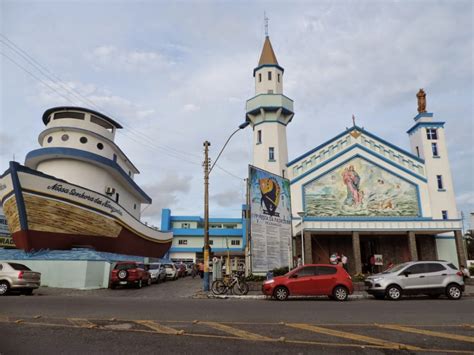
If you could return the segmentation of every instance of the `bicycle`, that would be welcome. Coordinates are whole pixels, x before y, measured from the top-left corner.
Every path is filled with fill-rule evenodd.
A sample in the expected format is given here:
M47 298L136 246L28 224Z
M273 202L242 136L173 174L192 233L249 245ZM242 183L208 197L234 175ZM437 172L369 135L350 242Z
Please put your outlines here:
M230 278L228 277L221 280L217 280L212 283L211 290L215 295L220 295L227 294L229 290L236 295L245 295L248 293L249 289L248 285L243 279L240 275L233 274Z

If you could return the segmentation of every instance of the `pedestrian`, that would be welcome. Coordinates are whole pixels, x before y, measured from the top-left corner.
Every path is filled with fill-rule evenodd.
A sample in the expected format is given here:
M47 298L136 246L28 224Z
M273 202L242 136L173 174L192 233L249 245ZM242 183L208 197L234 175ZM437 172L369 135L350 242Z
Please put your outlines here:
M330 256L329 260L331 264L336 265L337 265L338 262L337 257L337 253L332 253Z
M204 263L200 261L198 264L198 272L202 280L204 277Z
M375 256L376 255L372 254L369 260L370 268L370 273L374 273L375 267Z
M192 268L191 275L193 279L195 278L198 272L198 268L197 264L193 263L192 266Z
M302 261L302 257L301 254L299 254L297 260L297 267L299 267L303 265Z
M348 261L348 257L343 254L341 254L341 260L343 268L347 271L346 272L348 271L348 267L347 265Z
M460 265L460 271L462 272L463 276L463 280L465 281L470 278L470 273L468 269L463 265Z

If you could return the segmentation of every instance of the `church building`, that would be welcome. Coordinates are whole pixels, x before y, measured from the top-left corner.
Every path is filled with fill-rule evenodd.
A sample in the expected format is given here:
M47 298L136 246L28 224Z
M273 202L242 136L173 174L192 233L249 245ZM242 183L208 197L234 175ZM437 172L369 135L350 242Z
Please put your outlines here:
M305 263L327 263L332 253L346 254L350 273L365 272L371 258L376 255L380 271L388 265L413 260L448 260L457 264L466 264L466 256L462 238L462 225L456 205L443 121L435 118L434 114L426 111L426 96L423 90L418 91L418 112L413 119L408 117L406 121L410 149L406 150L387 141L370 131L355 124L349 128L342 128L339 134L322 143L317 142L304 154L289 161L287 144L286 131L294 116L293 101L284 95L283 84L284 69L278 62L268 36L266 36L259 62L253 73L255 80L255 96L246 102L246 118L253 129L253 165L289 179L291 188L293 251L294 256L301 254Z

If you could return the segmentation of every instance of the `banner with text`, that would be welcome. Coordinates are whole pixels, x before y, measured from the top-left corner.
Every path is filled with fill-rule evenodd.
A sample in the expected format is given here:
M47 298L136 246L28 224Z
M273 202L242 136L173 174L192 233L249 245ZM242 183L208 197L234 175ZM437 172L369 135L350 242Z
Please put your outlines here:
M252 268L252 273L261 273L277 268L288 266L289 262L289 258L291 237L291 212L290 187L289 180L282 177L257 168L253 166L249 166L250 201L251 223L251 246Z

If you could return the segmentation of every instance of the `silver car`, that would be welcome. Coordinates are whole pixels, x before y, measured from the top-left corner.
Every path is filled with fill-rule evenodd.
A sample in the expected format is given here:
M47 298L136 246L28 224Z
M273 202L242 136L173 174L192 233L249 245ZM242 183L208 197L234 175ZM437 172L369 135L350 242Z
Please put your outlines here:
M157 283L166 281L167 274L163 264L159 263L150 263L148 266L148 271L149 271L152 283Z
M450 299L460 299L464 290L464 283L462 274L452 263L444 261L418 261L414 262L408 262L397 265L381 273L370 276L365 279L366 292L378 299L383 299L386 297L392 300L399 300L403 295L424 294L428 295L432 298L437 298L444 294Z
M38 272L31 271L28 267L22 264L9 262L0 262L0 296L7 294L11 290L17 290L28 295L32 294L34 289L39 288L41 281L41 274Z

